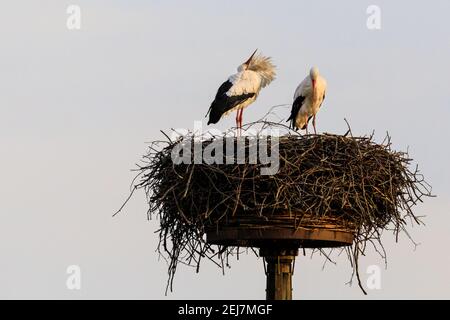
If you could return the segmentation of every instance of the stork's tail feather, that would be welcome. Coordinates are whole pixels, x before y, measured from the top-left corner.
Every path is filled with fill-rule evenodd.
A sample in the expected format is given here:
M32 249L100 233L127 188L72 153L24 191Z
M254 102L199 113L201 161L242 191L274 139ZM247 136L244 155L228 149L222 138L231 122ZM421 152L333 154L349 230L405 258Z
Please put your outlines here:
M210 125L210 124L214 124L218 123L221 118L223 113L212 105L211 104L210 111L209 109L207 116L209 113L209 119L207 124Z

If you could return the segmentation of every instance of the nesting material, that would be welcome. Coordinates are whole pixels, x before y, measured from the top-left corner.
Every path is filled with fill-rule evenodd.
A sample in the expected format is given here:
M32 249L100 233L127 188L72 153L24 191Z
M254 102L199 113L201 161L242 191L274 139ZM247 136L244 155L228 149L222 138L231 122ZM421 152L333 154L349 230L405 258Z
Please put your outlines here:
M354 244L347 249L353 267L357 270L357 257L365 251L367 242L371 242L382 249L381 235L384 230L392 230L396 237L409 223L420 224L420 220L413 212L413 208L425 196L430 196L430 188L416 167L411 167L411 160L406 153L392 150L389 136L380 144L374 142L372 137L354 137L348 134L344 135L321 134L317 135L301 135L280 124L262 123L263 127L277 128L284 133L279 137L258 136L253 138L225 138L225 136L203 137L197 141L192 134L183 135L174 141L169 139L151 144L142 164L138 169L139 173L133 189L144 189L148 198L149 216L155 215L159 217L159 251L169 258L169 279L173 280L178 261L198 267L202 258L207 258L223 267L229 255L238 252L236 247L212 246L206 242L205 231L234 224L252 228L281 228L316 227L322 225L329 225L331 221L340 228L353 232L355 236ZM223 163L189 163L185 156L185 163L174 164L173 155L182 144L189 149L192 162L200 149L205 150L210 144L221 140L239 146L244 146L245 152L244 160L234 164L226 163L230 155L223 152ZM263 145L279 159L277 173L262 175L261 170L268 167L267 163L255 163L251 150L262 138L267 142ZM236 150L234 156L242 156L242 150Z

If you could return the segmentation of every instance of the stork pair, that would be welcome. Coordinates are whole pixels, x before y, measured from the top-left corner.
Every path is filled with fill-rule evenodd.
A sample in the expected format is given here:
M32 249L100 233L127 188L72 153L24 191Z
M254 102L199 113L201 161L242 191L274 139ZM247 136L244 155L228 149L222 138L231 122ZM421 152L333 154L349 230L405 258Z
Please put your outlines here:
M261 55L255 55L257 50L255 50L248 60L239 66L236 73L231 76L220 86L208 112L209 116L208 125L217 123L223 116L237 110L236 125L239 134L242 128L243 110L248 106L255 101L261 89L265 87L275 79L275 67L272 63L270 57L265 57ZM319 74L319 70L315 67L312 67L308 76L300 83L295 92L290 116L288 120L292 129L305 129L308 134L308 124L311 119L314 128L314 132L317 133L316 126L316 115L320 108L325 97L326 85L325 79Z

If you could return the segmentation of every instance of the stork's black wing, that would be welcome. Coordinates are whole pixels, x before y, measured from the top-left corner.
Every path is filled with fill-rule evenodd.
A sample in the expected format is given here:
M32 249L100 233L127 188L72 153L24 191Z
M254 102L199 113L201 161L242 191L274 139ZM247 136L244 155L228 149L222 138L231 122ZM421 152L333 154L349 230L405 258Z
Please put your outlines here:
M210 107L208 112L209 114L209 118L208 125L217 123L219 121L223 114L232 109L241 103L248 99L253 97L256 93L249 93L233 96L229 96L226 94L234 84L228 80L219 87L219 88L215 98Z
M290 116L286 122L287 122L291 121L290 126L293 129L295 129L295 122L299 111L305 99L305 97L300 95L294 100L291 111L291 115Z

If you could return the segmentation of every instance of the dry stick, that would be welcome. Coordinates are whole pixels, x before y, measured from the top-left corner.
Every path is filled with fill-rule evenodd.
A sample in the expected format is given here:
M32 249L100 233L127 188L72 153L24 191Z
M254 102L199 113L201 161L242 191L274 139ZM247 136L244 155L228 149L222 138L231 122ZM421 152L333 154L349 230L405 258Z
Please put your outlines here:
M137 188L135 185L127 198L122 205L112 216L113 217L114 217L119 213L120 213L125 206L131 198L135 190L137 190Z

